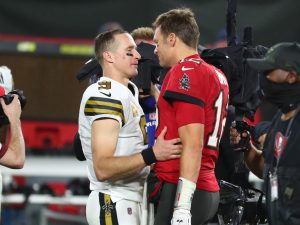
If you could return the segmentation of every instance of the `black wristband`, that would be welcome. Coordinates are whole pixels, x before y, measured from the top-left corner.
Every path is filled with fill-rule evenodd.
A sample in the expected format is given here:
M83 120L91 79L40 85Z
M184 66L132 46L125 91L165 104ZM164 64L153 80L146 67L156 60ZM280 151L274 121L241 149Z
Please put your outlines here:
M157 160L156 158L152 147L150 147L146 149L141 152L141 154L146 165L150 165L156 162Z

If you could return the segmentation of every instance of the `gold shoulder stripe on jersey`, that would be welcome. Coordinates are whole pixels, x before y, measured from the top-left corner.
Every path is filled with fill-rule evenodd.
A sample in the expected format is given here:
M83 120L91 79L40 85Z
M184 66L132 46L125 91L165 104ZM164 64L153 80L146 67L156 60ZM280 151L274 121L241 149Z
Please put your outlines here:
M109 114L119 116L121 119L123 124L125 123L125 119L123 109L123 107L121 102L117 100L104 98L96 97L91 97L86 103L85 107L84 112L86 116L93 116L103 114Z

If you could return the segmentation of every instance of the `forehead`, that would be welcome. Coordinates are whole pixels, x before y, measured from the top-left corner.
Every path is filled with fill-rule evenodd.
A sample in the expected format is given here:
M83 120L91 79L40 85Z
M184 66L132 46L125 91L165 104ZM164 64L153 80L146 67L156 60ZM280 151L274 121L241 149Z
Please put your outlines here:
M273 70L269 72L266 74L268 79L274 82L280 82L284 81L288 73L288 72L285 71L281 69L277 69Z
M272 70L268 72L267 71L267 75L280 76L282 76L283 75L285 71L281 69L276 69Z
M115 40L118 42L118 46L122 48L135 48L136 46L136 45L131 35L127 33L122 33L124 34L118 34L115 36Z
M153 37L154 41L156 41L163 38L163 35L162 35L160 26L156 28L154 32L154 39Z

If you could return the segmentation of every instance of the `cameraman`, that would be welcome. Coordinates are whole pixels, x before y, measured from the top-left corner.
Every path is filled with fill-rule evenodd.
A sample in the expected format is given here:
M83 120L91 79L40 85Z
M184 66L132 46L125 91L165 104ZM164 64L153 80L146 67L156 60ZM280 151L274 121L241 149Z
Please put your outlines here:
M21 105L17 95L13 93L13 99L11 103L6 105L4 101L3 96L12 90L13 83L12 78L10 71L7 67L3 66L0 69L0 103L4 113L8 117L9 124L0 126L0 164L9 168L15 169L19 169L23 168L25 159L25 145L21 127L21 123L20 119L21 113ZM0 173L0 196L2 192L2 178ZM10 130L10 136L7 135L7 130ZM4 122L0 121L0 124Z
M248 64L253 68L263 72L260 76L260 84L266 100L278 107L279 111L274 117L268 132L262 152L257 150L251 142L247 143L248 149L245 153L245 161L250 170L259 177L264 179L266 190L266 198L269 222L272 225L296 225L300 224L300 196L299 192L300 188L300 155L299 151L300 139L300 134L299 130L300 124L300 44L296 43L279 43L269 49L264 59L248 59ZM242 137L247 137L247 134L237 132L237 130L232 128L230 133L231 143L238 144Z
M154 53L155 44L153 40L154 34L154 30L150 27L140 27L133 30L131 34L138 48L137 49L141 55L142 58L139 63L138 71L138 75L131 80L138 86L139 90L139 102L145 114L146 122L147 122L148 142L149 146L153 146L155 139L156 117L156 102L159 95L159 91L156 85L153 81L152 74L161 72L157 69L155 72L153 68L157 68L159 66L157 57ZM160 77L157 73L155 77ZM146 82L149 85L145 85Z
M140 103L145 113L152 112L156 112L156 103L158 99L159 93L158 88L156 84L160 83L160 75L163 68L159 66L158 58L154 53L155 44L153 40L154 36L154 30L150 27L140 27L135 29L131 33L133 38L138 47L138 50L142 57L140 61L144 61L146 58L146 62L142 65L140 62L138 70L139 72L138 76L140 80L133 80L133 82L137 81L138 86L145 86L145 80L152 84L145 89L149 89L150 93L144 93L143 88L139 88L140 93L139 94L140 100L143 99ZM142 74L144 73L148 73L150 68L151 77L147 76L149 74ZM144 71L144 67L149 67ZM153 72L155 75L155 79L153 77Z
M0 164L7 167L14 169L19 169L23 168L25 159L25 145L21 127L21 123L20 119L21 113L21 106L17 95L14 95L13 101L10 104L6 105L3 99L4 98L0 98L1 105L5 114L8 118L9 122L10 134L10 142L8 143L7 137L5 129L7 127L1 127L1 135L0 133L1 138L0 147L1 145L0 152Z

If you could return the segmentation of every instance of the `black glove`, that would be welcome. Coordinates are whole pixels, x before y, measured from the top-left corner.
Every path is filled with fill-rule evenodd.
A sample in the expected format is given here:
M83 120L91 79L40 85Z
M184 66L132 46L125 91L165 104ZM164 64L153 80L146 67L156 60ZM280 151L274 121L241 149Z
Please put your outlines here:
M78 131L75 135L73 142L73 147L76 158L80 161L85 161L86 159L83 152L81 142Z
M233 121L231 125L231 128L233 128L237 130L237 131L240 135L241 139L239 143L237 144L232 144L232 147L234 151L247 151L250 147L250 142L251 134L253 133L253 129L247 122L243 121Z

